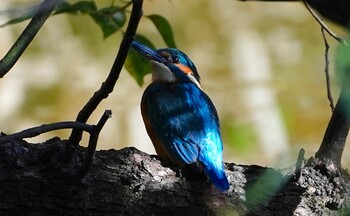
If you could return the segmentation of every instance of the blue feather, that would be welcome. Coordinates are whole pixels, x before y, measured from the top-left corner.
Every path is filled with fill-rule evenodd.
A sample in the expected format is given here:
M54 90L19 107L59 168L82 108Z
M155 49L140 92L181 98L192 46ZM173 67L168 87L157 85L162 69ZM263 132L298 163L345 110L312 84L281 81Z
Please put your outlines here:
M223 146L220 133L219 121L215 107L209 98L200 88L200 77L195 66L186 54L179 50L172 48L159 49L155 51L144 45L134 41L131 46L144 56L153 62L153 81L146 89L142 98L141 105L142 114L147 131L152 141L159 156L169 160L178 165L183 166L195 163L200 164L213 184L220 190L225 191L230 187L224 171L224 165L222 159L222 154Z
M222 151L223 147L220 133L218 116L215 108L209 97L194 84L189 82L185 83L184 82L169 84L164 84L153 82L145 91L142 99L142 103L145 108L145 112L151 123L151 129L154 133L161 141L165 149L170 160L175 163L185 165L199 162L202 166L212 183L221 190L225 191L230 187L226 176L224 172L224 166L222 160Z

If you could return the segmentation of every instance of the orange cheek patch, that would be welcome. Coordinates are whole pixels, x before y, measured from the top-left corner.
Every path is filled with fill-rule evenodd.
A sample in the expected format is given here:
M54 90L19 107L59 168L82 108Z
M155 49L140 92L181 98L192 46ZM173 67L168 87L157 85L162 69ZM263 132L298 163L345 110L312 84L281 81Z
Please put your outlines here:
M188 67L182 64L175 64L180 70L187 74L192 74L193 73L191 69Z

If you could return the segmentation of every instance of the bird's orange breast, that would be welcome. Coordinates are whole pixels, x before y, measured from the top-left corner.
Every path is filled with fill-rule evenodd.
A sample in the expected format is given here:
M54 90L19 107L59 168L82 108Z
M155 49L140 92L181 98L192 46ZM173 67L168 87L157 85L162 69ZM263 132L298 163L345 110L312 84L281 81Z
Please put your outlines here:
M159 156L163 159L165 160L172 161L172 160L169 154L164 147L164 143L156 136L153 125L152 125L147 112L147 107L143 104L145 103L141 102L141 112L142 116L145 126L147 132L153 144L157 154Z

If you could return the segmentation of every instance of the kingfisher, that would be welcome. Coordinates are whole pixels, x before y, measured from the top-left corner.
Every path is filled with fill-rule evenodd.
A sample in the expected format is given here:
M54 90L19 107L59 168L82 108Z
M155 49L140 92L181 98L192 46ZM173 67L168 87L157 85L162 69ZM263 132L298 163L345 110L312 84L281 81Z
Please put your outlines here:
M203 92L200 83L200 76L195 66L186 54L179 50L174 48L166 48L154 50L138 42L133 41L131 47L151 61L152 67L152 82L145 90L141 100L141 112L147 132L154 146L157 153L163 160L168 161L182 168L195 166L204 171L207 176L214 186L221 191L227 191L229 188L229 183L225 173L222 153L223 149L223 143L221 138L219 120L215 107L207 94Z

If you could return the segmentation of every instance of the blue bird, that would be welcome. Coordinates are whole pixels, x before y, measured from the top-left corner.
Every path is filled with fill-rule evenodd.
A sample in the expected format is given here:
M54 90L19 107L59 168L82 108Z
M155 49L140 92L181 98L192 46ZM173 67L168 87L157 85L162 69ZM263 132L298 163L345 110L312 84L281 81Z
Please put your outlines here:
M220 133L219 121L216 109L208 96L202 91L200 83L200 77L195 66L186 54L177 49L171 48L159 49L155 51L140 43L134 41L131 46L138 52L150 60L152 64L152 82L146 89L142 97L141 104L141 111L144 123L148 134L152 141L158 155L165 160L169 161L181 167L189 166L195 164L205 171L206 174L215 187L222 191L227 191L229 188L229 183L225 174L222 156L223 145Z

